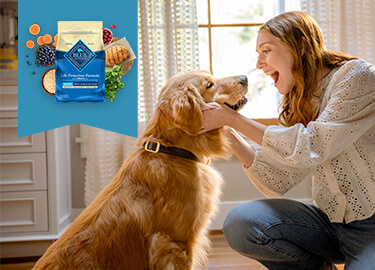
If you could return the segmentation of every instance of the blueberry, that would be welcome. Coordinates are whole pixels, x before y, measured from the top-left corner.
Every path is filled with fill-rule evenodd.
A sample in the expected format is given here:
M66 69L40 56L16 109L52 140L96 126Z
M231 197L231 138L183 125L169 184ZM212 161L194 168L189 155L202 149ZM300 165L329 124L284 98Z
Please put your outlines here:
M26 56L27 57L29 57L28 53Z
M27 64L29 65L33 64L29 61L27 61Z
M44 45L40 47L37 59L41 65L51 65L55 63L55 49L56 48L45 45Z
M35 75L37 73L34 71L31 73Z

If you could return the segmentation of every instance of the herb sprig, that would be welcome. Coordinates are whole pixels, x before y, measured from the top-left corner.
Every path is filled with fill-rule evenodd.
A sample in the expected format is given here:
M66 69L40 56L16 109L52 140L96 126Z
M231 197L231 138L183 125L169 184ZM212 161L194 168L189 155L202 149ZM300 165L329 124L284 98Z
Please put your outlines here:
M106 97L112 102L114 101L116 93L122 88L124 87L124 83L122 81L123 70L121 66L115 65L112 70L107 70L105 74L105 97Z

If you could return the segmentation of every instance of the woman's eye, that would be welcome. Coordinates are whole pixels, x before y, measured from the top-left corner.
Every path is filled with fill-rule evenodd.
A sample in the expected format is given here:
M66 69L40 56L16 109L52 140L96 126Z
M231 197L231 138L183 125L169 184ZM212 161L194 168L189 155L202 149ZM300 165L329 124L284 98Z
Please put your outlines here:
M270 50L263 50L262 52L263 54L267 54Z
M206 87L207 89L211 88L214 84L213 82L208 82Z

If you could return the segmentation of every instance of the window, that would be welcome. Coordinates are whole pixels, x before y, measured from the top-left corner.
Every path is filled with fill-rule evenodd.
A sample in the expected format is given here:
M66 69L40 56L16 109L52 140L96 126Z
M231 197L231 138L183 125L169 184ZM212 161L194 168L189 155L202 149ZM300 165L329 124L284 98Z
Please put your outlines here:
M256 63L258 55L255 50L257 33L261 25L269 19L285 11L300 10L300 0L197 0L197 7L199 30L199 39L200 69L208 70L215 76L221 77L233 75L246 75L249 80L249 90L247 97L249 101L245 108L240 111L243 115L253 118L273 119L278 118L278 107L280 96L276 88L272 86L273 80L267 77L263 72L256 69ZM263 121L265 124L270 122ZM276 123L272 121L269 123Z

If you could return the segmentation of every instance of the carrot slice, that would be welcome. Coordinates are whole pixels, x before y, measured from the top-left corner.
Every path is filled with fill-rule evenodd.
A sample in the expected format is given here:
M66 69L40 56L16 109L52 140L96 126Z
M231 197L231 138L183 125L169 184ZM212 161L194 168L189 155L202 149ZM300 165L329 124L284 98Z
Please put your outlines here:
M26 43L26 47L30 49L34 48L35 44L34 41L30 40L27 40Z
M57 47L57 42L56 40L53 44L53 46Z
M45 44L48 44L52 42L52 38L51 35L47 34L45 36L44 34L43 41Z
M38 45L42 45L46 43L43 41L43 36L39 36L37 39L37 43Z
M54 37L54 38L55 43L58 39L58 35L57 33Z
M39 34L40 30L40 26L37 24L32 24L29 28L29 30L30 34L35 35Z

